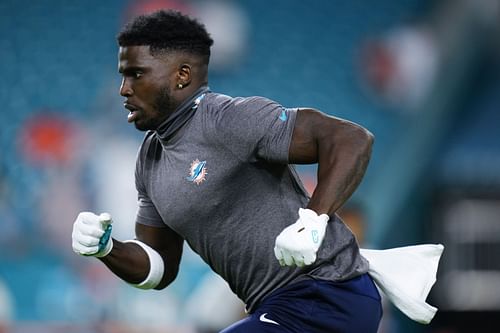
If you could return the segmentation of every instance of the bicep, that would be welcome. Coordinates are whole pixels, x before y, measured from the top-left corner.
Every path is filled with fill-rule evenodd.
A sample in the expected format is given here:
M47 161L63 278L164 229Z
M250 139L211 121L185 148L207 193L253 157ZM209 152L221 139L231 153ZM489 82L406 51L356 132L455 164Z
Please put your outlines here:
M298 109L289 150L289 163L296 164L305 164L316 163L318 160L318 131L330 130L326 127L331 127L327 123L331 122L324 114L312 109Z
M372 135L364 128L352 122L340 118L334 117L313 109L298 109L297 114L289 150L289 163L294 164L303 164L318 163L321 154L326 153L330 154L334 152L336 148L342 147L344 150L362 141Z

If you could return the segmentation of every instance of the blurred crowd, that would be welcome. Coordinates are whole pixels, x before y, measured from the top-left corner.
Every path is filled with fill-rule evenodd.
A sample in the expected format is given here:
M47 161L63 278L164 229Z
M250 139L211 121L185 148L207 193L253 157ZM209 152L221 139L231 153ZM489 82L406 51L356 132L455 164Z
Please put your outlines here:
M0 2L0 64L0 97L4 104L0 140L0 333L13 332L172 332L213 333L244 316L244 306L192 251L186 248L178 278L172 286L160 292L136 290L113 276L99 261L74 255L70 244L72 224L79 211L109 212L115 220L113 235L120 239L133 238L136 201L134 182L135 156L143 135L128 124L118 91L120 78L116 70L116 32L132 16L162 8L178 9L202 20L215 41L211 62L210 87L215 91L235 96L262 95L288 106L309 106L362 124L375 134L376 144L366 178L347 206L339 213L355 233L361 246L377 248L427 242L445 243L446 250L432 301L445 313L428 327L417 326L400 317L388 304L380 332L467 332L470 323L465 321L467 311L490 313L500 312L500 259L494 252L500 245L500 84L500 3L496 0L315 1L146 0L124 1L4 0ZM299 166L299 171L309 192L315 190L315 166Z

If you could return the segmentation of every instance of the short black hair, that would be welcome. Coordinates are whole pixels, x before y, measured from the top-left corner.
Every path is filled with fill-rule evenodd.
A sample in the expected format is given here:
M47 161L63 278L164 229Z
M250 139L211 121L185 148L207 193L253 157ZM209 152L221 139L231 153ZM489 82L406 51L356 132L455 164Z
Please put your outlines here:
M204 25L195 19L175 10L160 10L149 14L137 16L122 29L117 36L118 44L123 47L130 46L149 46L152 55L158 54L164 51L184 51L193 54L207 57L207 62L210 55L210 48L213 44L213 40L208 33Z

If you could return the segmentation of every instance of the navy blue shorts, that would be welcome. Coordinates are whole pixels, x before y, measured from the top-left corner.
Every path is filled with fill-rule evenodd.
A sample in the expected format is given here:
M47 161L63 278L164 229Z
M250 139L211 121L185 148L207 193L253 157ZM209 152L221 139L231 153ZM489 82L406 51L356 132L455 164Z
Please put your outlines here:
M369 274L365 274L344 282L334 282L312 279L301 281L279 289L272 293L258 306L257 310L248 317L232 325L220 333L277 333L281 332L300 333L338 333L342 332L363 333L377 332L378 327L382 314L382 309L380 296Z

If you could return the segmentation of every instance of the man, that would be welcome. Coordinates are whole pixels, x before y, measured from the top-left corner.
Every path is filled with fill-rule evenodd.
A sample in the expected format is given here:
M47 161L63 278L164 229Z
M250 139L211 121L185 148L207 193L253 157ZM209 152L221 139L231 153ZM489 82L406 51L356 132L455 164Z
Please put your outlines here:
M232 289L246 304L250 316L222 332L376 332L381 315L380 297L368 272L368 262L360 254L355 238L335 213L353 193L364 175L370 157L373 137L367 130L353 123L307 108L286 108L264 97L235 98L211 92L208 88L208 65L212 40L201 23L174 11L160 11L153 14L137 17L118 34L119 52L119 71L123 77L119 93L125 98L124 106L129 112L127 120L146 133L138 154L135 174L139 205L136 220L136 239L122 242L110 238L111 217L107 214L80 213L74 224L72 249L79 254L97 257L118 276L136 287L146 289L163 289L177 276L184 240L217 273L227 281ZM292 164L318 163L318 185L309 199Z

